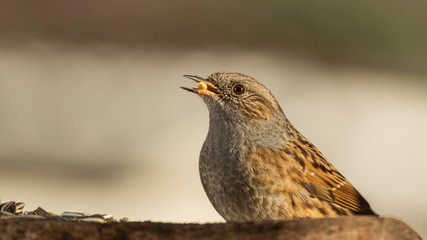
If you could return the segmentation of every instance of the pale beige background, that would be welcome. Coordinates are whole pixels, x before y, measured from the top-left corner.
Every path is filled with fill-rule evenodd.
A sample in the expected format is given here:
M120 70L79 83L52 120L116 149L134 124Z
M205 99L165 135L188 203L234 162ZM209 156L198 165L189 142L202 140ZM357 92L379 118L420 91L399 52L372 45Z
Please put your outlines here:
M26 209L31 210L39 206L56 213L66 211L83 211L91 213L111 213L117 218L128 216L131 220L194 222L223 221L213 208L204 193L198 175L198 155L208 128L208 112L201 99L182 90L178 86L193 86L194 82L182 77L183 73L207 76L213 72L226 70L246 73L263 82L275 95L288 117L299 130L316 145L371 203L373 209L382 215L400 218L425 235L427 231L427 173L427 158L424 152L427 148L427 83L425 75L414 71L393 69L393 62L386 68L356 64L335 64L284 48L280 51L224 46L205 46L178 47L174 45L135 45L108 41L102 42L69 42L44 36L30 37L3 31L12 37L0 44L0 195L2 201L13 200L26 202Z

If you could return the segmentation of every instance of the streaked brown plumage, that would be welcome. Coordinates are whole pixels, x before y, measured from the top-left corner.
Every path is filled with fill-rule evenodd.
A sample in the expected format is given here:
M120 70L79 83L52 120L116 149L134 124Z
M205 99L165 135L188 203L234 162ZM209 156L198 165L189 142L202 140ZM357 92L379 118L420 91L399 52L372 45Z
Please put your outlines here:
M198 88L182 88L202 96L209 109L210 123L208 134L200 155L200 174L205 191L216 210L228 221L249 221L328 217L359 214L376 215L362 196L332 165L315 146L297 131L288 120L274 97L268 89L254 79L243 74L230 72L220 72L211 75L207 79L187 75L185 76L200 83Z

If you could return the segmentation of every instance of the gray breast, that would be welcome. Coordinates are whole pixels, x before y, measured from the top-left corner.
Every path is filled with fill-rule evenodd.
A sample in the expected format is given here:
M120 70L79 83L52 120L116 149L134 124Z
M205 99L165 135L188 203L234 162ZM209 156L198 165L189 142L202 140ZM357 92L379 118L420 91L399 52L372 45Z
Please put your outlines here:
M247 127L244 122L229 122L230 119L220 119L210 116L210 124L209 131L201 152L199 161L200 175L203 186L211 202L217 211L228 221L249 221L265 219L276 219L277 217L272 213L265 211L267 206L270 210L273 205L279 205L286 201L273 196L269 196L260 188L253 171L251 160L246 158L246 154L254 145L268 145L269 147L281 145L284 140L279 143L277 141L277 136L263 136L253 134ZM274 134L282 134L276 131ZM262 139L267 140L260 143Z

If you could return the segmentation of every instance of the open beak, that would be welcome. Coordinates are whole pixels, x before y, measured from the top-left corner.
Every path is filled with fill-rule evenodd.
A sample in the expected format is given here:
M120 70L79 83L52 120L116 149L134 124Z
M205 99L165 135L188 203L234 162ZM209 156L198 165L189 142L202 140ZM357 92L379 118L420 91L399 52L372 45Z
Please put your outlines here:
M186 77L195 81L198 83L197 88L195 88L181 87L181 88L191 92L195 93L199 95L209 96L218 95L220 94L220 92L218 88L208 81L200 77L191 75L184 75L184 77Z

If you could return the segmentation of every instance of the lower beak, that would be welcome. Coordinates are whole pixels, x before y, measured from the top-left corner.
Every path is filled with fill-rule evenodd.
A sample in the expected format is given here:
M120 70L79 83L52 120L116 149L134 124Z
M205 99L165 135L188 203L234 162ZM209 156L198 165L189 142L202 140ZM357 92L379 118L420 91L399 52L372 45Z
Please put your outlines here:
M181 87L181 88L191 92L195 93L199 95L209 96L218 95L220 94L220 92L218 88L208 81L200 77L191 75L184 75L184 77L190 78L198 83L197 88L195 88Z

